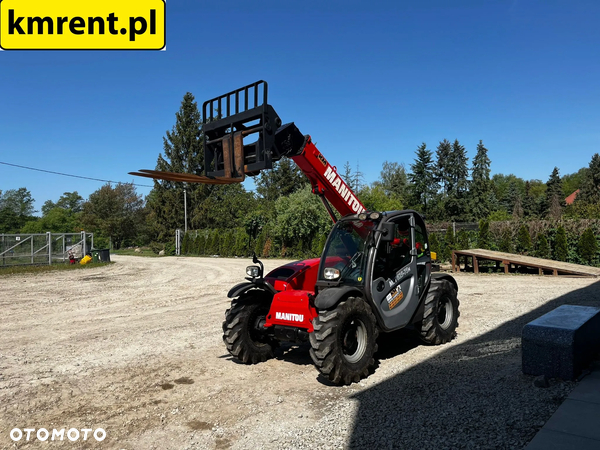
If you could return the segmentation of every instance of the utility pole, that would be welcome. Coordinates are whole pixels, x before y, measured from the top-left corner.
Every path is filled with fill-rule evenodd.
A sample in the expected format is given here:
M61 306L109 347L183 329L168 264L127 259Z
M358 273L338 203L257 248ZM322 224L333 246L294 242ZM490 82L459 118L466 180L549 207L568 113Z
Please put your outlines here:
M184 234L187 233L187 197L186 190L184 187Z

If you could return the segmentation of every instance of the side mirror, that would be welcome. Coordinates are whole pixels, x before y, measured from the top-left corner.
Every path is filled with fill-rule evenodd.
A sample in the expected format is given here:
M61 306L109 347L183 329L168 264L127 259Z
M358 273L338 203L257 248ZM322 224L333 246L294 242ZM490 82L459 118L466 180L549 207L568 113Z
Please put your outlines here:
M391 222L384 222L379 224L378 230L381 234L381 242L391 242L394 240L396 224L395 224Z

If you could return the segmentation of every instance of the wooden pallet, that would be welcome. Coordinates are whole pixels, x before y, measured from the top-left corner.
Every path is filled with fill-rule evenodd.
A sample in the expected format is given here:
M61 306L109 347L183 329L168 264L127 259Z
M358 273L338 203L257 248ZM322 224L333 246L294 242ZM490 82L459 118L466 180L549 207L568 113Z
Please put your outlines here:
M452 268L454 272L460 272L460 257L465 258L465 266L467 258L472 258L473 268L475 274L479 273L479 261L484 260L495 261L498 267L501 262L504 268L504 273L509 273L510 266L521 266L529 268L537 268L540 275L550 273L555 276L562 275L574 275L600 277L600 268L551 260L495 251L480 249L472 249L468 250L454 250L452 253Z

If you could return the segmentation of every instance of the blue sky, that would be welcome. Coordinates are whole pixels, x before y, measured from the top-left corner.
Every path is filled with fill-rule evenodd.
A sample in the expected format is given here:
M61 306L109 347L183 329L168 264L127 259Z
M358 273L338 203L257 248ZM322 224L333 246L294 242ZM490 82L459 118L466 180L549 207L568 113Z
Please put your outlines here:
M600 2L584 1L421 0L388 2L326 1L281 2L269 1L171 1L167 2L167 50L160 52L0 52L0 161L97 178L129 182L135 180L127 172L155 166L166 130L171 130L183 95L190 90L199 103L262 78L269 83L269 100L284 122L294 121L303 133L311 135L330 162L341 169L346 161L359 166L367 182L376 180L384 160L412 164L416 148L424 141L433 151L441 139L459 140L473 158L478 141L482 139L492 160L492 173L512 173L523 178L546 180L556 165L564 175L587 165L600 146ZM35 199L37 210L48 199L56 201L63 192L76 190L85 198L103 183L39 173L0 165L0 190L28 187ZM134 182L149 185L152 181L139 178ZM141 187L137 191L146 195L150 189Z

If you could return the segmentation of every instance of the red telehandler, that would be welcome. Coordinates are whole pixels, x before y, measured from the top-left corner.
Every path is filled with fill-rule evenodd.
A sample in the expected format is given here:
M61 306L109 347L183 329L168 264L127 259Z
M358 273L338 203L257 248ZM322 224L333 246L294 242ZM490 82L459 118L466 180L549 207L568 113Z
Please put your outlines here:
M431 254L424 220L417 212L410 210L381 212L368 211L313 143L310 136L302 134L293 123L283 124L275 111L267 102L267 82L260 81L207 101L203 105L203 123L206 176L143 170L131 174L165 180L217 184L235 183L272 168L273 163L284 156L292 159L309 179L314 193L320 197L335 224L329 235L320 258L294 262L279 267L265 275L263 264L254 256L254 266L246 267L247 281L236 285L227 294L232 300L223 323L223 339L230 354L240 362L254 364L272 358L279 342L311 343L310 355L319 372L336 384L350 384L368 376L374 370L378 334L411 326L428 344L444 344L455 337L459 314L458 285L451 275L432 271ZM337 219L334 209L342 216Z

